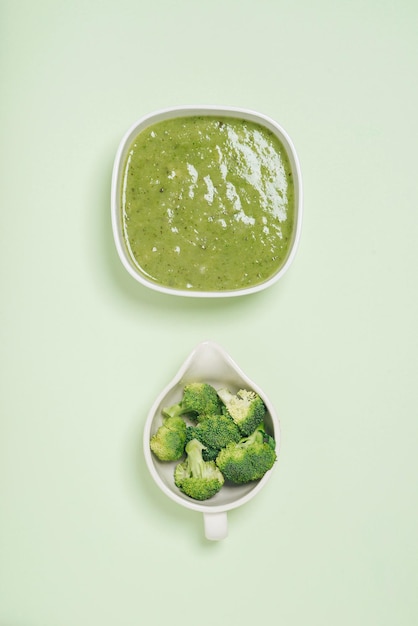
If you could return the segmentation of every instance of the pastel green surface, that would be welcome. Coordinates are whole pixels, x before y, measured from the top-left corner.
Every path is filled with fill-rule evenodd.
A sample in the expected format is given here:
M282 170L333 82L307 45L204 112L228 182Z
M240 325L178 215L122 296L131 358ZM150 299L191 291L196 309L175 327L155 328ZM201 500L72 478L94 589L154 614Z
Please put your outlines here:
M412 626L418 622L417 577L418 548L417 459L417 240L418 234L416 150L418 95L416 77L418 5L414 2L249 1L175 2L12 2L1 2L1 98L0 275L1 302L0 487L0 626L131 626L135 624L184 624L188 610L204 626L214 624L214 606L222 621L244 626L272 622L288 626L323 625ZM129 124L158 108L189 103L240 106L261 111L279 122L291 135L301 162L305 196L304 224L299 252L287 275L272 288L251 296L223 301L173 298L141 287L124 271L113 245L110 222L110 176L117 145ZM253 501L229 514L229 537L221 543L205 542L201 516L168 500L150 480L141 452L143 426L149 407L196 344L207 338L220 343L276 404L281 422L282 446L274 477Z

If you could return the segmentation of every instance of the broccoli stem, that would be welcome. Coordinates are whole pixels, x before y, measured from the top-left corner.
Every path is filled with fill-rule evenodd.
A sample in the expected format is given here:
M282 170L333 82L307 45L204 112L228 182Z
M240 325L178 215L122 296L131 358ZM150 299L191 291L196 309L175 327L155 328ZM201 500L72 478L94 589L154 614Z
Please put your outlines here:
M188 456L188 460L190 471L191 476L202 478L203 474L203 466L202 451L205 447L202 443L195 439L193 439L187 444L186 448L186 452Z
M260 424L254 431L252 434L247 437L241 439L239 443L239 445L244 447L250 445L252 445L258 438L261 442L263 440L265 431L264 430L264 425Z
M226 388L222 388L217 390L217 393L219 397L226 406L235 396Z
M182 407L181 403L177 403L169 407L163 408L162 411L163 416L168 417L175 417L183 415L183 414L187 412Z

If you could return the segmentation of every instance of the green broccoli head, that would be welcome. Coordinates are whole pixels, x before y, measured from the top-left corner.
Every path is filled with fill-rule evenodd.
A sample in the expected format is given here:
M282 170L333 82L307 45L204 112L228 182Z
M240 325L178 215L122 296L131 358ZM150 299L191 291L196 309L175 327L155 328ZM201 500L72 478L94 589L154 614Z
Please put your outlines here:
M202 443L196 439L193 439L187 443L185 448L187 456L185 461L176 465L174 472L174 481L176 486L185 494L191 498L197 500L206 500L214 496L222 487L224 483L224 477L214 461L204 461L202 454L204 447Z
M219 448L211 448L206 445L202 450L202 457L204 461L215 461L217 456L219 452ZM186 444L193 439L197 438L195 435L195 426L187 426L186 431Z
M231 417L238 427L242 435L249 436L262 422L266 412L266 408L263 401L259 395L255 391L241 389L234 395L227 388L222 388L217 391L219 397L224 404L224 408L223 412L231 416Z
M183 456L186 442L186 424L181 417L167 417L154 435L150 438L150 447L152 451L159 460L166 461L173 461L178 460Z
M233 442L237 443L241 438L240 430L229 415L220 415L212 415L200 416L197 425L193 426L187 427L187 440L195 438L202 443L205 447L203 451L203 458L206 460L215 460L217 453L229 443Z
M184 386L182 398L180 402L163 409L164 416L173 416L186 415L194 420L198 420L201 415L215 414L220 413L222 404L215 388L208 383L198 382L193 382Z
M243 438L237 443L230 443L218 453L216 464L226 479L236 484L242 484L254 481L262 478L267 471L271 469L277 458L274 439L266 433L262 424L248 437Z

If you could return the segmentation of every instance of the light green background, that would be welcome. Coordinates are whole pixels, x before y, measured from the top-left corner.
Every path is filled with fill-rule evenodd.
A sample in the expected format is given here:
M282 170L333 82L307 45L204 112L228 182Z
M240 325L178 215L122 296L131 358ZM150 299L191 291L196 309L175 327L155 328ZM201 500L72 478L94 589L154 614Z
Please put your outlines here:
M418 623L417 386L417 52L418 5L412 1L353 0L349 2L213 0L207 2L148 0L40 2L0 2L1 100L0 272L1 278L0 626L125 626L197 623L245 626L265 623L292 626L413 626ZM252 297L208 301L168 297L143 288L128 275L117 258L110 227L110 176L116 149L127 128L141 116L160 108L190 103L236 105L261 111L277 120L290 133L300 157L305 191L304 226L297 258L282 282ZM229 537L221 543L205 541L201 516L166 499L149 477L141 452L143 424L149 407L195 345L208 338L220 343L270 397L279 412L282 432L280 459L270 483L253 501L229 514Z

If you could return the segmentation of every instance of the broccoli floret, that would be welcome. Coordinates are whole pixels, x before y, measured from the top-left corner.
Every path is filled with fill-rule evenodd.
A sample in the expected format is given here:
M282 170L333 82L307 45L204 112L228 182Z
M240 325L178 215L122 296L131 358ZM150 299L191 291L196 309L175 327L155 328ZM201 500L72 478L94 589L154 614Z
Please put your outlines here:
M186 415L194 420L198 420L200 415L216 414L221 412L221 404L220 399L214 387L207 383L197 382L193 382L184 386L182 400L178 403L163 409L163 415L168 416L173 416Z
M193 439L187 443L185 448L187 456L185 461L176 465L174 472L174 481L176 486L184 493L188 496L196 500L205 500L214 496L222 487L224 483L224 477L214 461L204 461L202 456L203 444L196 439Z
M202 450L202 457L204 461L215 461L220 449L212 448L205 446ZM193 439L198 438L195 435L195 426L187 426L186 431L186 444Z
M218 452L229 443L233 442L237 443L241 439L241 435L239 429L230 416L224 415L208 415L206 416L200 416L197 425L188 427L187 430L187 436L188 440L195 438L202 443L205 447L203 451L203 456L204 460L214 460Z
M256 392L248 390L241 389L234 395L227 388L222 388L217 391L219 397L224 404L224 408L223 412L230 415L239 428L242 435L249 436L262 422L266 412L266 408L262 399Z
M154 435L150 438L150 448L157 458L163 461L172 461L179 460L184 453L186 441L186 424L181 417L167 417Z
M231 443L221 450L216 460L216 464L226 479L234 483L239 484L247 483L262 478L267 471L271 468L276 460L277 456L275 449L275 442L273 438L265 432L263 424L260 424L254 432L248 437L243 438L237 443Z

